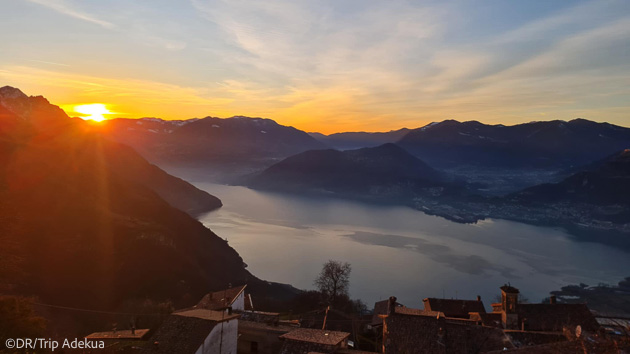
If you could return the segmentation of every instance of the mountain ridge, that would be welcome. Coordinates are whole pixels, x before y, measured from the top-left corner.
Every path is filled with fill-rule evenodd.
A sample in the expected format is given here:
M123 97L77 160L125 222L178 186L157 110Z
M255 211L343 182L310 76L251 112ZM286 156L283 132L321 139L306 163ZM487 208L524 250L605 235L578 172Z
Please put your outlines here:
M195 118L188 120L163 120L154 118L134 119L115 119L104 122L105 129L110 136L137 149L146 157L153 161L176 163L187 162L199 163L230 160L241 161L283 158L309 149L322 148L326 146L304 132L293 127L281 125L271 119L236 116L228 118L218 118L209 116L204 118Z
M408 133L412 129L402 128L401 129L393 130L386 132L343 132L326 135L319 133L308 133L318 140L334 148L343 150L356 149L366 147L375 147L387 143L395 143Z
M103 149L110 164L127 178L137 182L141 181L174 206L191 214L196 214L213 210L222 206L218 198L200 190L179 178L169 175L158 167L147 162L131 148L118 144L103 137L101 143L107 145L108 149ZM0 89L0 105L7 111L3 116L3 121L13 125L20 124L24 135L28 129L31 135L48 138L54 140L66 138L72 135L103 135L81 119L75 119L68 117L62 109L52 104L42 96L28 96L18 89L6 85Z
M506 168L510 169L529 168L554 168L561 169L584 164L625 148L630 141L630 129L606 123L599 123L580 118L567 121L541 121L511 125L489 125L474 121L462 122L451 120L435 123L413 130L403 137L398 143L412 153L437 167L447 168L456 166L469 165L487 168Z
M229 283L248 284L252 294L263 301L272 290L284 297L293 289L263 281L252 275L237 252L219 237L185 212L174 206L175 202L160 194L154 183L164 183L163 187L177 189L172 177L147 162L130 148L110 140L86 123L63 116L59 118L69 121L55 122L56 117L42 116L42 110L37 109L25 112L22 118L0 103L0 175L0 269L0 290L7 294L36 295L45 303L101 310L118 309L135 300L172 301L175 306L193 305L206 292L227 287ZM145 181L158 172L167 182ZM50 125L55 127L55 135L46 130ZM177 180L190 188L195 188L181 180Z
M311 150L289 157L250 177L244 184L256 189L268 189L288 192L329 194L354 198L381 199L409 199L411 193L430 193L445 187L451 187L451 183L444 174L435 170L394 143L388 143L375 147L341 151L332 149L318 150Z

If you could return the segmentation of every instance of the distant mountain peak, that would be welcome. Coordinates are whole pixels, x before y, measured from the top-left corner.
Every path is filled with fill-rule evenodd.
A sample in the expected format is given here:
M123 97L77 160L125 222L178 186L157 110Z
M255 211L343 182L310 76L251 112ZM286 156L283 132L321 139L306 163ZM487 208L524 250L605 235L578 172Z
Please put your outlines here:
M12 99L27 98L29 97L20 90L20 89L10 86L6 85L8 86L1 87L0 90L0 99Z

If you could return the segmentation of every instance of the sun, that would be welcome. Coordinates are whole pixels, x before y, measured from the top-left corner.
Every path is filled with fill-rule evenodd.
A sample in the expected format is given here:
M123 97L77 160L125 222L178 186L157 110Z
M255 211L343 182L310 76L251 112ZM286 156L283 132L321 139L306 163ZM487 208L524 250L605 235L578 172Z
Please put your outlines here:
M99 103L92 104L87 104L74 106L73 110L78 113L85 114L81 118L85 120L90 120L100 122L106 119L103 115L106 114L110 114L114 113L108 110L105 104Z

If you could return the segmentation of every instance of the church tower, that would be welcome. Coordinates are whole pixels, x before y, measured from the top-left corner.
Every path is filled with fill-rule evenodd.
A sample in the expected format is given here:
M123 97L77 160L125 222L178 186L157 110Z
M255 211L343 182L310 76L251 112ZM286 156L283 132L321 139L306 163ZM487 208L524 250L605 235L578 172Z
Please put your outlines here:
M518 315L517 311L519 290L507 284L500 288L502 293L502 317L503 327L506 329L518 329Z

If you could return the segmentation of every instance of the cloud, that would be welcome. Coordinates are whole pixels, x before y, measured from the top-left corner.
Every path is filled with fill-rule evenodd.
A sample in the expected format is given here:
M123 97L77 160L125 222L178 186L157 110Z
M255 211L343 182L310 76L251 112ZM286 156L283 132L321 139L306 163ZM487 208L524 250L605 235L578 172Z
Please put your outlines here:
M608 9L596 1L553 12L548 17L535 19L507 32L473 38L473 42L462 42L446 36L448 24L463 16L452 4L424 6L399 1L353 3L350 10L341 11L330 3L276 0L265 2L193 0L193 5L207 19L218 25L235 46L243 51L229 53L231 61L242 67L250 81L261 86L276 86L277 95L269 98L283 102L273 116L301 115L342 125L376 124L396 116L398 121L418 125L423 121L451 118L482 120L508 118L523 120L526 116L555 111L562 118L579 110L577 105L589 95L610 91L627 96L625 73L630 71L622 53L608 57L602 53L619 53L614 48L627 48L628 24L622 13L610 16L609 10L625 6L621 1L607 1Z
M404 126L413 127L448 118L513 123L536 119L542 114L551 119L596 118L623 125L630 110L630 65L627 60L630 43L630 3L624 0L609 0L545 5L544 12L534 5L522 6L530 12L516 16L504 11L506 5L481 9L472 3L453 1L424 2L365 0L332 1L282 0L255 1L237 0L195 0L175 6L167 2L115 2L119 11L107 12L103 4L54 0L28 0L93 23L115 24L101 59L120 66L102 74L123 77L133 75L145 82L167 82L179 84L173 91L180 93L192 88L192 94L207 99L186 105L179 118L187 118L184 114L245 115L268 117L307 130L389 130ZM68 72L85 68L74 60L66 60L72 67ZM34 50L25 58L46 58ZM107 14L107 22L91 14ZM134 94L121 86L121 92L130 97ZM84 49L93 43L78 43ZM153 48L165 50L159 54ZM58 55L54 61L65 59Z
M27 1L47 7L59 13L82 20L88 22L92 23L97 24L105 28L111 29L116 27L113 23L103 20L97 18L87 13L78 10L74 8L66 2L62 0L27 0Z

